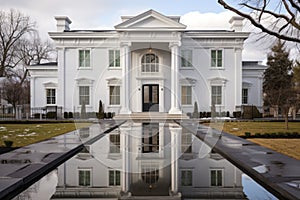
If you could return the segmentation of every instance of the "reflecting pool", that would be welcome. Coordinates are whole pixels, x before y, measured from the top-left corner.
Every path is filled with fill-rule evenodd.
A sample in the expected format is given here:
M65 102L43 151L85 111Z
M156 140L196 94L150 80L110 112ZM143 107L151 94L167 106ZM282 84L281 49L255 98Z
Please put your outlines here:
M133 122L124 124L117 129L103 135L97 141L87 142L97 134L98 125L94 125L89 128L82 129L76 133L85 145L83 150L21 194L14 199L85 199L132 199L147 198L152 199L157 197L164 199L277 199L224 158L215 152L208 146L190 132L175 123L138 123Z

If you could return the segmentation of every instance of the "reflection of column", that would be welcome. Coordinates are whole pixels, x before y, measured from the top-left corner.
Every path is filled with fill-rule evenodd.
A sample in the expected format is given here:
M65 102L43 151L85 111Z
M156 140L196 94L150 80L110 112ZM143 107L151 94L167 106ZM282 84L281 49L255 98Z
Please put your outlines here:
M129 191L130 181L129 175L130 171L130 154L129 149L130 141L129 143L130 132L130 128L126 126L122 126L121 128L120 126L121 136L120 134L121 139L120 143L122 152L122 191L126 193L127 192Z
M169 46L171 50L171 107L169 111L170 114L180 114L182 113L180 109L179 108L179 98L178 100L179 94L179 54L179 50L180 42L174 42L169 44Z
M130 49L131 43L127 43L123 42L125 43L121 43L121 55L122 61L121 59L122 77L122 84L121 101L121 105L122 107L120 111L121 114L130 114L131 112L131 111L129 107L130 91Z
M171 138L171 192L175 194L178 192L178 178L179 174L178 159L180 155L181 143L181 130L183 130L179 126L174 124L170 126Z

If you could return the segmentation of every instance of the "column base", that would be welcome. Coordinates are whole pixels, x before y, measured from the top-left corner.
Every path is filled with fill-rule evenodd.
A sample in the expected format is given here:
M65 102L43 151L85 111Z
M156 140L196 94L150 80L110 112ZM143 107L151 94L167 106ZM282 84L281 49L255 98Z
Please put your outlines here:
M171 108L168 113L171 114L182 114L182 111L180 109L176 108Z

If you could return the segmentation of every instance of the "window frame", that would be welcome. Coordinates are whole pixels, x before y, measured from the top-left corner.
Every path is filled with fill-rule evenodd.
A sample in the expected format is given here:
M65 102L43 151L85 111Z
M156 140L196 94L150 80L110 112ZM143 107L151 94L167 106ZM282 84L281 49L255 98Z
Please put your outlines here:
M193 86L191 85L181 85L181 105L184 106L191 106L193 101L192 96L193 98L193 90L192 92L193 88L192 90ZM190 88L190 95L185 95L185 101L183 101L184 96L183 95L183 87ZM190 97L190 102L188 102L188 97Z
M56 104L57 100L56 98L57 94L56 96L57 91L56 93L56 88L45 88L46 94L46 105L56 105L57 103ZM50 90L54 90L54 96L55 97L51 96L49 98L51 98L53 101L53 97L54 99L54 104L51 100L51 103L48 103L48 97L48 92L47 91Z
M249 88L242 88L242 105L248 105L249 103ZM247 91L246 99L246 103L245 104L245 100L244 102L245 98L244 91Z
M152 52L153 53L145 53L141 58L141 73L146 74L156 74L160 72L160 66L159 62L160 64L160 59L157 54ZM147 56L151 56L153 55L154 57L154 62L150 61L151 62L147 62L147 59L152 59L147 57ZM151 69L153 68L154 70ZM148 69L150 70L147 70Z
M193 134L189 132L182 132L181 137L181 153L186 154L191 154L193 149L192 147L193 141ZM190 138L189 138L186 136L190 136ZM184 143L184 139L186 139L185 141ZM189 140L191 141L188 141Z
M212 168L210 169L209 170L209 179L210 187L224 187L224 169L220 169ZM213 178L212 176L212 172L216 172L215 183L215 185L213 185L212 178ZM218 172L221 172L221 184L219 184Z
M108 186L121 186L121 171L119 170L109 169L108 174ZM110 175L111 177L111 173L113 173L113 182L111 182ZM119 174L118 176L119 180L117 180L117 173Z
M84 104L87 106L90 106L91 104L91 86L89 85L79 85L78 88L78 99L79 97L78 101L79 99L78 103L80 107L81 106L83 105L81 102L81 96L87 97L86 96L88 95L81 95L80 92L81 92L80 88L84 87L88 87L88 90L87 91L89 92L88 97L88 103Z
M211 105L219 106L223 105L223 94L224 96L223 91L224 90L222 85L211 85ZM218 95L212 96L214 95L213 92L213 87L216 87L221 88L220 95L216 96ZM220 97L220 101L222 102L218 103L216 102L214 103L213 104L213 99L216 98L217 98Z
M109 106L120 106L121 104L121 86L119 85L108 85L109 89ZM119 89L119 94L117 94L113 95L111 92L111 87L118 87ZM116 97L118 97L119 102L117 102L113 104L112 103L112 97L118 98Z
M79 168L77 169L78 173L77 172L78 176L78 180L77 178L78 182L78 186L83 187L92 187L92 169L90 168ZM89 184L87 185L86 183L82 185L81 186L80 182L81 184L80 177L81 179L80 172L89 172ZM86 180L83 181L86 182ZM87 175L83 175L85 176ZM87 177L83 177L85 178Z
M180 172L180 186L185 187L192 187L193 185L193 169L181 169ZM183 178L183 174L185 172L189 172L191 173L189 178L188 176L187 178L186 174ZM184 180L186 181L183 181ZM189 183L186 183L187 182Z
M181 68L187 69L188 68L192 68L193 66L193 50L191 49L181 49ZM185 65L186 63L187 65L187 66Z
M224 49L218 48L213 48L215 49L210 49L210 67L213 69L224 69ZM221 63L220 61L221 66L218 66L219 62L218 61L219 57L217 56L219 56L219 52L221 52L221 54L222 54L220 58L221 58ZM213 52L217 53L215 54L215 59L213 59Z
M121 138L119 133L113 133L109 134L109 153L112 154L120 154L121 152L121 141L120 143ZM120 140L115 143L111 141L111 139L112 137L117 137L118 135L118 140ZM115 139L117 138L113 138Z
M108 62L109 62L108 64L109 68L113 69L114 68L119 69L117 68L121 68L121 58L120 49L109 49L108 52ZM111 58L111 51L113 55L112 56Z
M81 69L91 69L92 67L92 50L90 48L87 48L83 49L78 49L78 68ZM86 52L89 52L89 65L87 65L86 54ZM81 53L82 51L84 56L83 61L81 61ZM80 64L83 62L83 65Z

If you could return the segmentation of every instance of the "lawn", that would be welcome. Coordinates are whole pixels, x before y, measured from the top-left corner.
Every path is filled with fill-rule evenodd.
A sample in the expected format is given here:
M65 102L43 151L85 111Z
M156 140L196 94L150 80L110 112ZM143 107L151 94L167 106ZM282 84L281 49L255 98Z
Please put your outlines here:
M43 124L0 124L0 146L5 146L4 141L13 141L13 147L19 147L24 146L41 141L56 136L84 127L90 126L92 124L88 123L47 123Z
M296 132L300 133L300 122L289 122L289 130L285 129L285 122L236 122L225 122L223 125L223 131L230 133L237 136L244 136L245 132L249 132L253 135L256 133L261 133L261 134L265 133L280 132ZM260 145L271 149L294 158L300 160L300 139L260 139L248 139L251 141ZM207 123L203 125L211 125ZM214 127L213 123L211 126ZM220 127L220 125L217 126Z

